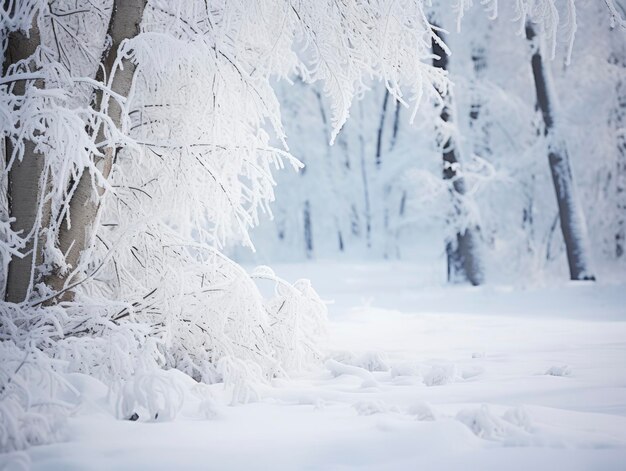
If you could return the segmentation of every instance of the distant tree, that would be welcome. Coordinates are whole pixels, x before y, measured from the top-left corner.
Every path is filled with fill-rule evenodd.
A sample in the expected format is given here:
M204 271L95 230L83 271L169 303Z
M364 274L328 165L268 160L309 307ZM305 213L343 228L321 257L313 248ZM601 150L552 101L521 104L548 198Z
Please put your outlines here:
M619 70L615 87L616 101L610 115L609 124L615 136L615 143L617 154L614 168L612 173L615 179L616 215L614 241L614 253L617 258L626 258L626 80L623 75L626 70L626 42L618 29L617 31L612 31L612 40L609 58L609 64Z
M472 70L473 74L470 80L469 88L470 100L469 125L471 132L472 151L476 155L486 159L490 157L492 152L490 141L490 129L492 125L488 116L489 110L486 106L486 99L485 94L480 90L484 85L488 63L487 65L487 50L489 42L492 40L491 33L492 22L490 22L483 34L476 34L476 36L471 42L471 54Z
M550 74L549 66L545 62L542 54L541 39L538 35L533 23L529 21L526 25L526 36L531 45L532 51L531 63L537 99L537 106L543 118L544 126L544 135L548 151L548 158L558 205L561 229L565 243L571 280L594 280L595 276L592 270L590 247L584 213L579 201L570 162L567 145L560 133L556 108L557 104L557 98Z
M484 283L484 270L481 258L481 243L480 228L476 221L469 220L468 210L466 206L467 192L466 181L463 175L463 168L460 149L452 131L454 127L453 102L453 95L449 92L443 99L440 118L443 124L442 138L443 164L443 178L450 183L450 190L453 210L450 216L451 224L460 227L453 239L446 242L447 265L448 281L455 283L468 282L475 286ZM433 38L432 46L434 57L433 66L448 71L448 57L447 52L444 48L444 34L437 32L438 39Z

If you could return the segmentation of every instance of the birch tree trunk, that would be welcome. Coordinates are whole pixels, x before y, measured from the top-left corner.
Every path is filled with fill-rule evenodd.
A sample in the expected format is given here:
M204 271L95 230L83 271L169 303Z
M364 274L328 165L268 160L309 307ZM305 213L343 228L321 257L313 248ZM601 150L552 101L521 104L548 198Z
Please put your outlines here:
M569 159L567 145L561 136L555 122L556 95L549 71L541 54L540 42L533 25L527 22L526 29L526 36L532 47L532 55L531 62L537 98L537 105L542 114L544 123L544 135L547 139L548 149L548 158L557 200L561 228L566 248L571 280L595 280L591 265L590 247L584 214L578 198Z
M85 171L77 183L75 191L70 202L69 216L63 223L59 231L58 242L60 251L65 255L66 262L71 268L65 273L56 270L46 280L47 284L55 290L60 291L67 287L69 281L77 282L79 261L82 253L93 243L101 198L105 192L102 186L94 187L90 173ZM111 48L104 55L103 66L99 70L96 80L101 81L111 76L117 58L116 54L122 41L135 36L139 33L141 21L147 0L115 0L108 33L112 40ZM123 60L121 69L116 70L110 87L114 92L125 97L129 95L136 67L131 61ZM104 157L95 158L97 167L106 179L110 175L115 156L116 148L108 147L103 150ZM108 99L108 114L114 124L119 127L122 122L122 110L116 100ZM58 300L68 300L73 298L74 294L71 290L66 290ZM96 97L97 105L103 104L103 91L98 91ZM96 142L102 142L105 138L102 128L98 132Z
M480 228L478 224L470 223L463 229L458 231L453 240L446 241L447 267L447 277L449 282L456 283L468 282L476 286L484 283L484 271L481 258L481 243ZM453 136L448 136L443 145L443 179L452 182L451 196L453 201L454 211L451 218L464 218L467 213L464 200L466 196L466 183L462 173L459 149L454 140ZM448 57L439 43L433 40L432 49L436 56L433 60L433 65L444 70L448 70ZM444 103L440 117L443 122L449 124L453 123L452 110L452 98L449 93L444 99ZM443 40L442 32L436 34Z
M8 171L7 194L9 215L14 218L10 228L27 240L21 251L23 258L13 256L8 265L5 295L6 301L18 303L26 300L33 286L36 266L41 260L41 240L39 240L40 229L49 219L49 215L44 215L45 209L42 204L45 188L44 161L43 156L36 152L35 145L31 140L25 140L22 160L15 159ZM28 35L20 31L12 32L9 36L4 71L10 66L33 55L40 43L40 37L36 14L35 16ZM5 139L5 153L8 166L15 151L10 139ZM17 95L24 95L27 85L26 81L17 81L12 91ZM37 79L34 86L43 87L43 81Z

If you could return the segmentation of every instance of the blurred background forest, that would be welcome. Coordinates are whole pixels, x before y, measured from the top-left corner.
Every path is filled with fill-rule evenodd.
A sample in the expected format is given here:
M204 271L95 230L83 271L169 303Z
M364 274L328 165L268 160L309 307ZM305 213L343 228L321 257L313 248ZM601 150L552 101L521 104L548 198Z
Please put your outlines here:
M523 283L568 277L567 257L548 159L550 143L538 104L531 63L533 46L515 18L513 6L502 3L495 21L481 7L468 10L459 30L455 11L437 15L433 20L449 33L440 35L452 51L446 65L454 85L448 105L452 119L442 120L442 104L426 98L416 116L391 96L382 82L371 82L371 89L352 104L350 118L331 146L330 108L320 85L312 86L296 78L294 87L286 83L277 84L290 151L307 166L298 173L283 171L277 173L276 201L271 205L273 219L266 214L251 235L257 251L234 247L231 252L240 262L269 263L310 260L407 260L423 264L430 280L444 283L447 274L446 245L455 244L456 235L475 228L477 242L476 256L482 272L479 281ZM574 184L588 230L591 266L595 276L605 280L624 275L626 264L626 45L623 30L612 25L603 2L593 1L578 5L574 48L565 40L544 44L544 62L555 93L553 116L568 149ZM453 166L454 178L445 175L442 155L451 138L459 159ZM461 194L453 188L457 179L464 179L465 191ZM575 21L566 18L562 37Z

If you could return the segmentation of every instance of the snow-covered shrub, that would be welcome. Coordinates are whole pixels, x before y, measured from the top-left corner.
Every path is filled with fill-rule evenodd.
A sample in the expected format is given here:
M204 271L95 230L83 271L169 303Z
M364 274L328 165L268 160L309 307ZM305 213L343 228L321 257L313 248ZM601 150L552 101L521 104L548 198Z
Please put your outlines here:
M510 446L530 446L539 442L533 435L534 429L530 419L526 411L521 407L512 408L507 410L502 417L496 415L485 403L478 408L460 410L456 416L456 420L464 424L478 437L485 440L498 441Z
M423 380L425 385L430 386L440 386L455 382L459 377L457 366L454 364L444 364L442 365L435 365L424 375Z
M23 324L29 324L34 331L43 327L44 322L31 323L33 316L18 308L11 309L1 306L7 310L2 313L0 325L0 388L0 452L24 449L30 446L43 444L62 438L62 425L72 405L59 399L59 394L72 392L72 388L55 370L54 360L48 355L42 352L39 347L24 330Z
M257 268L251 275L252 279L256 281L268 281L274 285L273 291L264 303L264 308L268 315L269 329L267 333L273 344L277 346L275 354L281 368L287 371L294 370L299 370L314 362L319 361L322 357L319 347L320 340L326 335L326 309L324 303L312 287L310 281L305 279L297 280L293 285L276 276L270 268L262 266Z

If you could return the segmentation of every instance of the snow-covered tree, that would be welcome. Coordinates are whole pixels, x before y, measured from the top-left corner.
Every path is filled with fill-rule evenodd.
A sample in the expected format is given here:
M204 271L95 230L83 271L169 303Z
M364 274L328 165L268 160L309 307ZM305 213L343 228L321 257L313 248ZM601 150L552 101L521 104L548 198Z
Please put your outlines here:
M541 51L540 42L533 24L529 22L526 26L526 35L532 46L532 57L531 61L537 97L537 103L542 115L544 123L544 134L548 151L548 157L558 204L561 229L566 248L571 280L591 280L595 279L590 259L590 249L585 218L582 208L578 199L577 189L573 177L566 143L559 133L557 118L555 116L556 96L552 80L547 71Z
M215 1L54 1L6 1L1 9L2 43L7 65L0 80L0 129L6 145L6 164L3 168L2 238L0 247L7 300L0 304L1 322L0 404L2 449L15 449L52 439L64 407L49 407L51 400L30 401L35 382L39 397L53 397L64 387L57 370L82 371L109 382L122 418L140 411L142 420L176 415L176 392L163 385L160 368L177 368L202 381L224 381L236 403L254 398L254 384L291 371L318 357L316 341L324 329L325 307L307 282L285 283L265 267L249 274L219 251L223 246L240 241L252 247L248 232L273 198L274 170L285 165L302 166L288 151L273 83L298 73L306 82L320 82L330 105L328 136L333 141L348 117L353 97L362 93L370 76L382 80L393 97L417 108L422 95L447 88L447 79L428 62L432 32L419 0L406 0L389 5L377 2ZM145 393L157 384L166 391L160 401ZM269 281L274 290L258 288Z

